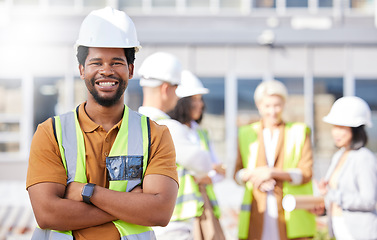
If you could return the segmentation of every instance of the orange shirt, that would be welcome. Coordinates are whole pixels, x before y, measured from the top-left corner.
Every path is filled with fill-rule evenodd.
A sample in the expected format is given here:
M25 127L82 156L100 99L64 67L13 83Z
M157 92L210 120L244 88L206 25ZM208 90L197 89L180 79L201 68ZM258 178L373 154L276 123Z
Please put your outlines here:
M26 186L27 188L35 184L45 182L52 182L66 185L67 181L67 176L62 162L58 145L53 132L52 119L50 118L38 126L33 138L30 151L29 162ZM120 127L121 121L117 124L108 132L89 118L84 109L85 103L79 106L78 120L83 131L86 151L86 171L88 181L97 185L108 188L109 184L106 166L106 158L114 142ZM174 143L166 126L161 126L150 120L151 137L150 156L145 174L156 174L168 176L173 179L178 183L178 178L176 168ZM114 224L112 222L98 226L74 231L72 231L76 240L98 239L119 240L120 236Z

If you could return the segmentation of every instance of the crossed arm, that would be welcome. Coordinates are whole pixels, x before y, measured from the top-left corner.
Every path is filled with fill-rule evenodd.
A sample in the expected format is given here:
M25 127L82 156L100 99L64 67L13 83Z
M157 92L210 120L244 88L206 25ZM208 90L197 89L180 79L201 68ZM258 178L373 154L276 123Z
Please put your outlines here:
M146 226L164 226L168 224L174 207L178 189L178 184L171 178L163 175L151 174L145 176L143 183L143 191L139 187L132 192L120 192L111 190L98 186L95 187L93 195L91 198L92 205L87 204L82 201L81 192L84 184L72 182L67 188L63 185L58 183L38 183L28 188L30 199L38 225L43 229L66 230L75 230L95 226L119 219L134 224Z

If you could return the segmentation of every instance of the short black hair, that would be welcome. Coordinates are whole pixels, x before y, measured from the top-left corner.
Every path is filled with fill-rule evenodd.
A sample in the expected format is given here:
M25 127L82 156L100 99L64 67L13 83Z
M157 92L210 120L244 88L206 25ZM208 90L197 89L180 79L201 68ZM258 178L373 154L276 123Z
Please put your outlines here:
M81 65L85 66L85 62L88 55L89 49L89 47L84 46L80 46L77 48L77 52L76 56L79 63ZM127 61L128 64L134 64L135 58L135 48L124 48L124 51Z
M364 125L362 125L358 127L351 127L352 131L352 137L351 144L350 148L353 150L357 150L363 147L367 144L368 139L367 134L365 130Z
M171 117L171 118L178 121L183 124L185 124L189 123L193 120L191 116L192 106L192 97L190 96L188 97L184 97L179 99L175 108L167 114ZM205 106L203 106L203 110L201 115L199 119L195 121L199 124L202 120L203 116L203 114Z

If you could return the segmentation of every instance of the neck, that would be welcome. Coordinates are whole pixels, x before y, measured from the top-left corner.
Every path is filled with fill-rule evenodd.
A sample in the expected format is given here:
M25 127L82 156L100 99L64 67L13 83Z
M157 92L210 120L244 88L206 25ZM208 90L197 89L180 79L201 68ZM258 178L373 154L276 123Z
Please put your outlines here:
M159 92L159 89L155 89L151 88L153 89L143 89L144 96L143 97L143 105L141 106L148 107L153 107L162 111L166 113L169 110L164 106L167 104L164 104L161 96Z
M107 107L100 105L93 100L88 99L88 100L85 106L85 110L90 119L96 123L102 126L106 132L107 132L122 119L123 116L124 106L122 99L115 104L111 106Z
M272 131L276 129L280 126L281 122L281 121L278 123L271 123L264 121L263 120L263 124L264 128L267 128L271 130Z

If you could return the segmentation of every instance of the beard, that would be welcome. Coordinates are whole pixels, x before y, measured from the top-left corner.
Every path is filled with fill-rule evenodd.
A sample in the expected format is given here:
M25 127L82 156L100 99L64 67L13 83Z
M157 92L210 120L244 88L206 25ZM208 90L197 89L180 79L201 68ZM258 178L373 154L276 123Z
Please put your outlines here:
M98 104L105 107L109 107L114 105L119 101L127 87L127 82L122 80L122 79L115 77L107 77L110 78L115 79L117 80L119 85L116 92L114 96L110 98L101 97L95 87L95 81L98 79L92 78L90 81L90 85L91 85L88 89L90 93Z

